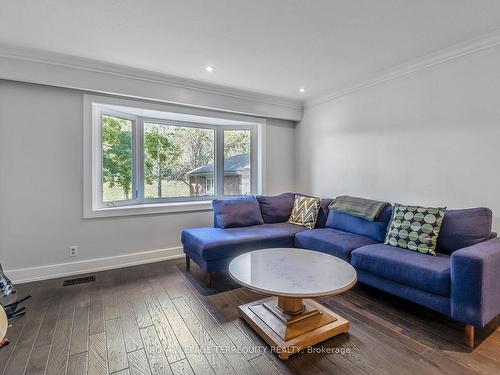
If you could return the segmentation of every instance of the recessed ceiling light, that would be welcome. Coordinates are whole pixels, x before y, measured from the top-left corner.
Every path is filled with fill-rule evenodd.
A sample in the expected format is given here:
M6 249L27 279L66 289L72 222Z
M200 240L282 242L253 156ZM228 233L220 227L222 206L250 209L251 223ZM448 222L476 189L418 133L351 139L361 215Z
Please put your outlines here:
M300 93L304 93L305 92L305 88L303 87L302 86L299 90Z
M210 73L212 73L214 71L214 67L210 65L209 65L205 67L205 70Z

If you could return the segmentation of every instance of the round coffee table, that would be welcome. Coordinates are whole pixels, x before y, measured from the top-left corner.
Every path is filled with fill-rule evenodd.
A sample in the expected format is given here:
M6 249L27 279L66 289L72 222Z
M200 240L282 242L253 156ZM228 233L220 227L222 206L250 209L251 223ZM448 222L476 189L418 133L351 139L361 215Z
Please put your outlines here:
M354 286L357 280L356 271L350 264L336 257L315 251L293 248L273 248L248 252L235 258L229 265L229 273L232 278L242 285L254 291L275 296L262 299L239 307L240 316L268 343L281 359L286 359L291 355L329 338L348 331L349 327L348 321L310 298L322 296L339 294L348 290Z

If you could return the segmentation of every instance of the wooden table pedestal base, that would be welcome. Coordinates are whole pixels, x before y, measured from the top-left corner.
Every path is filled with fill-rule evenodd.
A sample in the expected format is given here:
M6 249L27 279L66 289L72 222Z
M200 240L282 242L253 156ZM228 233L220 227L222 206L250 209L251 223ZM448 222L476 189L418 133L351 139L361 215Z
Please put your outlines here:
M348 321L312 299L308 299L281 297L270 297L264 299L239 306L239 314L271 347L278 355L280 359L286 359L291 355L339 334L347 332L350 325Z

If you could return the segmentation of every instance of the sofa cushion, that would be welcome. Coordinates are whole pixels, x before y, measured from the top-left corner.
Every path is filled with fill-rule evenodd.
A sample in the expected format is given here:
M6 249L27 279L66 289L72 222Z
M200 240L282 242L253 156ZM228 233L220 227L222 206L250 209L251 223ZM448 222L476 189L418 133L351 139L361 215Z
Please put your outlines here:
M355 249L351 255L351 264L357 269L371 273L382 278L403 284L411 287L447 297L450 295L450 271L451 261L449 255L439 254L435 257L423 256L417 252L410 251L389 245L379 244L375 244Z
M221 228L227 228L242 227L263 224L263 221L258 200L253 196L245 196L241 197L237 197L223 200L217 199L213 200L214 220L214 227Z
M278 223L236 228L229 228L225 229L208 227L187 229L182 231L181 240L184 247L197 254L207 261L234 256L251 250L274 247L294 247L294 234L307 229L301 226L285 223Z
M256 197L259 203L262 216L264 223L277 223L286 222L290 216L294 204L295 198L295 193L283 193L275 196L264 196L260 195Z
M360 270L357 270L357 274L359 282L366 284L394 295L398 296L414 303L422 305L446 315L450 315L450 297L447 297L439 295L396 282L377 276L371 273Z
M454 210L446 210L437 243L438 251L443 253L450 254L454 251L463 248L468 247L487 240L492 237L491 226L492 228L492 211L484 207Z
M390 222L392 211L392 206L387 204L382 211L374 221L372 221L345 213L342 213L331 209L329 213L325 226L331 228L367 237L379 242L383 242L386 235L388 224Z
M294 204L288 223L299 225L303 226L309 229L313 229L315 227L320 208L320 199L318 198L308 197L296 195Z
M446 207L442 208L411 206L394 204L393 209L393 217L384 243L393 246L435 256L436 252L437 241L442 223Z
M308 230L296 234L295 239L295 247L315 250L323 252L336 256L349 262L353 250L359 247L376 243L375 241L369 238L350 233L328 228Z

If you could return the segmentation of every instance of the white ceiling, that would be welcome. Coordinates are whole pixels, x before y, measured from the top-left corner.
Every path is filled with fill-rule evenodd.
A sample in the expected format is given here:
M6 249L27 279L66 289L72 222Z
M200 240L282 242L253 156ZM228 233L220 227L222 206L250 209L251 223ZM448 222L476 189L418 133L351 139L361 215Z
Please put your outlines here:
M0 45L58 53L136 68L288 98L310 99L332 91L338 91L392 67L496 30L500 28L500 0L244 0L0 0ZM209 75L204 68L208 64L215 66L215 72ZM307 89L303 95L297 91L302 85Z

